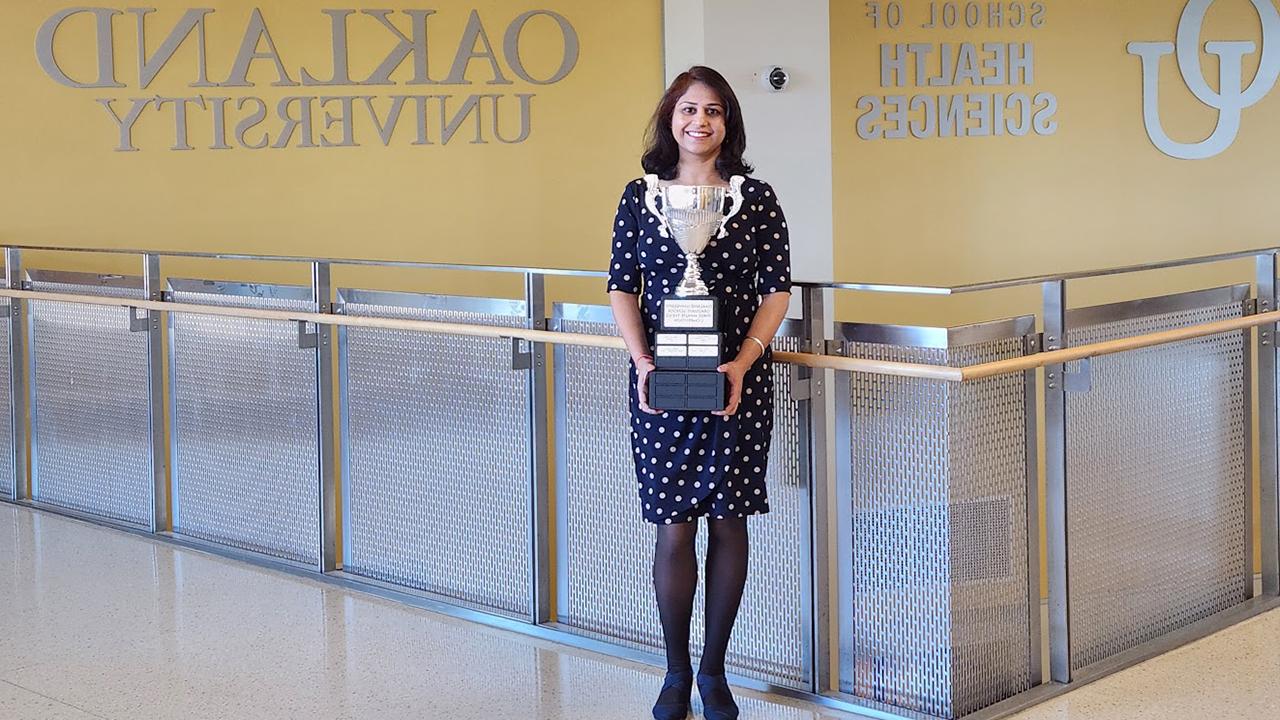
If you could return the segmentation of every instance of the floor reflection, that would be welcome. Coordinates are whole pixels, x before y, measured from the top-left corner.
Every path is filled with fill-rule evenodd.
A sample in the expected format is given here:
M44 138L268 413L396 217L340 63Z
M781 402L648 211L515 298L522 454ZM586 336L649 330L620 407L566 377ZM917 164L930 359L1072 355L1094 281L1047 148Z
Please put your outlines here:
M30 720L131 720L142 716L156 720L431 718L455 720L603 720L645 718L659 679L657 670L431 613L367 595L51 515L0 504L0 718ZM1280 718L1280 611L1263 615L1017 715L1014 720L1132 720L1178 718ZM742 692L743 720L814 720L852 717L803 703Z
M656 670L439 615L359 593L48 514L0 504L0 607L6 615L0 638L0 718L31 720L109 718L280 720L286 718L430 718L502 720L645 719L660 677ZM810 720L851 717L806 704L743 692L743 717L753 720Z

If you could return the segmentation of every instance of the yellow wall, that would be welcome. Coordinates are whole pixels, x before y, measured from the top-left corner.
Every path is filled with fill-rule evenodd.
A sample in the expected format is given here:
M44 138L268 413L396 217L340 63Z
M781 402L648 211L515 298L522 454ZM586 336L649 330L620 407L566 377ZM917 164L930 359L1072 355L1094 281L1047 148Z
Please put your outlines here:
M1125 49L1133 40L1174 42L1185 1L1117 2L1113 0L1048 0L1016 4L1043 7L1041 27L1009 28L1014 3L1003 2L1005 28L987 28L989 2L981 2L981 27L965 27L962 1L956 28L924 28L938 2L908 0L898 3L833 0L831 8L835 276L849 280L947 285L1140 263L1277 245L1273 196L1280 185L1280 90L1244 110L1240 133L1228 151L1205 160L1178 160L1155 148L1144 127L1141 61ZM1045 135L861 140L857 130L860 97L1020 91L1056 95L1056 133ZM927 43L935 48L925 78L941 75L940 43L1034 43L1034 80L1028 84L996 86L918 87L913 73L903 87L881 88L881 43ZM1040 301L1038 286L978 295L935 299L843 293L836 312L840 319L925 324L954 324L1037 311ZM1077 306L1251 280L1254 266L1247 259L1208 267L1146 273L1071 283L1068 304ZM1193 97L1171 55L1163 59L1159 81L1161 118L1169 134L1181 143L1202 140L1213 131L1219 114ZM1220 0L1209 7L1200 42L1243 39L1263 46L1258 14L1246 0ZM1256 52L1244 58L1243 79L1247 85L1258 70L1260 54ZM1219 70L1215 58L1202 53L1204 74L1215 89ZM903 10L898 29L888 27L890 3ZM872 4L880 8L881 26L873 27Z
M1275 245L1273 197L1280 176L1280 91L1244 111L1241 133L1231 148L1215 158L1196 161L1176 160L1157 151L1143 127L1141 60L1125 51L1129 41L1173 41L1185 1L1117 2L1110 0L1045 0L1042 27L925 29L933 2L904 0L901 27L873 29L867 2L842 0L831 2L835 276L863 280L950 284L1135 263ZM857 100L864 95L1018 92L1052 92L1058 99L1057 133L1049 136L862 140L856 134ZM940 88L880 88L880 43L958 43L965 42L1035 43L1034 81L1031 85ZM1173 138L1186 142L1202 139L1213 129L1218 113L1195 99L1183 82L1173 57L1166 57L1160 79L1162 120ZM1258 15L1246 0L1221 0L1210 7L1201 40L1261 40ZM934 303L930 308L964 306L969 320L1026 298L1015 293L989 302ZM886 316L903 301L846 300L843 311ZM1216 87L1217 62L1206 54L1203 72ZM1245 57L1244 81L1252 79L1260 55ZM1102 299L1085 283L1080 300ZM935 50L929 75L940 73ZM1157 292L1167 286L1157 277L1150 287ZM1006 22L1012 19L1011 3L1004 2Z
M112 18L115 79L127 87L73 88L58 83L38 64L37 39L42 24L70 4L45 0L0 5L0 244L362 258L541 267L604 267L608 247L594 240L609 225L623 184L637 175L642 131L662 86L661 0L604 3L593 0L552 0L534 5L498 0L439 4L427 19L428 77L441 82L448 76L474 8L508 84L498 84L488 58L472 59L461 83L414 85L412 55L392 74L393 86L274 87L281 77L269 56L251 61L247 87L190 87L200 79L196 35L190 36L145 89L139 76L136 15L124 11ZM208 78L227 81L256 6L290 80L301 83L303 67L320 81L333 77L331 22L321 7L384 9L385 3L362 0L332 4L230 0L197 4L159 0L146 20L148 56L153 55L189 7L215 6L206 18ZM466 116L445 144L438 97L428 101L427 145L417 145L416 100L406 101L398 127L385 145L361 100L350 119L355 147L307 147L299 126L285 148L241 148L236 125L257 107L253 97L268 105L267 119L244 136L247 143L278 142L286 123L274 114L283 97L369 96L384 123L394 95L446 95L449 120L472 95L501 94L500 132L509 141L521 135L520 94L531 94L528 138L508 144L494 138L492 100L484 98L480 143L474 114ZM504 54L504 36L515 17L532 9L556 11L572 25L578 41L578 62L561 81L545 85L522 81ZM514 297L524 292L520 275L338 267L333 270L332 285ZM121 152L118 127L97 99L112 99L116 115L125 118L134 98L180 97L229 98L224 143L218 143L213 111L188 105L187 150L180 150L173 104L143 109L131 137L135 151ZM306 284L310 278L307 264L163 259L162 275ZM92 82L99 74L95 16L78 13L59 26L52 49L60 69L77 82ZM350 75L357 82L372 75L398 41L370 15L356 13L347 19ZM542 14L529 20L520 39L520 60L534 80L553 76L564 57L562 34L555 21ZM26 252L23 266L139 274L143 268L137 256ZM549 298L600 303L605 292L602 279L549 280ZM313 102L314 144L344 142L343 122L325 128L326 111L341 115L341 101ZM411 19L398 11L390 20L408 35ZM297 101L288 110L299 118Z
M40 25L71 3L31 0L0 5L0 243L240 252L591 268L605 265L600 241L623 181L635 176L643 126L662 85L661 0L558 0L532 5L500 0L440 4L428 21L431 77L447 76L471 8L476 9L510 85L493 85L487 59L475 59L466 74L471 84L408 86L409 61L382 87L278 87L272 60L254 60L248 88L191 87L198 54L189 39L147 88L139 87L135 15L113 17L117 88L76 89L57 84L39 66L34 49ZM1046 0L1042 28L923 29L931 2L904 0L901 28L873 28L863 0L830 1L835 277L844 280L948 284L1195 255L1274 244L1270 200L1280 179L1280 90L1245 111L1240 136L1221 156L1201 161L1174 160L1153 147L1143 126L1140 61L1124 51L1128 41L1173 41L1184 1ZM1053 92L1058 100L1055 135L861 141L856 133L859 97L982 91L1008 93L1020 87L881 89L879 44L966 42L1034 42L1034 92ZM172 106L144 110L133 137L138 152L118 152L115 126L97 98L112 98L122 114L132 97L230 97L228 140L233 144L239 97L259 97L273 106L285 96L372 95L384 115L394 94L450 95L451 113L471 94L502 93L504 135L515 134L518 93L533 93L530 138L516 145L490 141L474 145L472 121L466 120L448 145L442 145L438 117L430 119L431 146L414 146L411 105L387 148L359 105L354 116L356 147L308 148L262 149L211 150L210 110L190 109L188 151L177 151ZM226 79L256 5L293 81L304 67L323 79L330 76L330 22L317 3L220 1L207 20L209 77ZM572 22L581 43L578 63L564 81L534 86L515 77L502 53L503 34L514 17L533 8L553 9ZM839 317L937 325L1035 311L1039 297L1035 288L973 298L911 299L842 293ZM1222 267L1077 283L1072 305L1241 280L1251 274L1248 262ZM440 273L339 270L334 284L517 296L519 279ZM1217 114L1191 97L1171 57L1161 65L1162 119L1177 140L1200 140L1212 130ZM82 79L96 76L93 19L77 14L60 27L54 51L67 74ZM393 36L365 14L350 18L350 69L355 78L367 77L395 44ZM295 264L268 271L241 263L174 262L163 265L167 275L306 282L306 268ZM1246 0L1219 0L1210 8L1202 40L1261 40L1257 16ZM560 32L543 16L528 24L521 55L530 72L545 77L560 60ZM136 260L27 256L27 264L137 273ZM190 4L158 0L146 23L152 53ZM550 282L552 297L602 302L599 280ZM339 140L341 128L322 131L324 110L315 109L316 135ZM267 129L275 141L282 122L270 118L250 139ZM386 3L354 0L341 7L374 9ZM1256 53L1244 59L1247 82L1259 64ZM1205 74L1216 78L1218 66L1206 55Z
M662 84L660 1L561 0L532 4L493 0L424 5L438 10L427 19L430 76L437 81L448 75L471 9L476 10L509 84L495 85L488 59L474 59L467 69L468 84L410 85L412 57L391 76L396 86L272 87L279 77L272 59L253 60L248 78L254 87L189 87L198 78L195 36L190 37L147 88L140 88L135 15L125 12L113 18L116 77L125 88L69 88L54 82L39 66L34 48L41 23L73 3L41 1L4 4L0 11L0 153L6 168L0 179L0 243L244 252L543 266L602 267L604 246L592 240L608 225L622 184L636 175L642 129ZM428 101L430 146L414 146L415 101L409 101L389 147L385 147L361 102L355 105L353 133L360 147L301 148L300 130L286 149L243 149L236 142L235 124L256 109L256 101L237 111L236 97L263 98L271 115L245 138L254 143L266 129L274 143L285 123L273 117L277 101L287 96L370 95L384 119L395 94L448 95L451 116L473 94L501 93L501 129L509 140L519 134L520 93L532 93L529 139L512 145L493 140L489 112L484 113L484 144L474 144L475 116L466 118L448 144L442 145L438 100ZM319 80L331 77L330 22L321 7L386 8L386 3L358 0L333 4L231 0L198 4L159 0L147 18L148 52L153 54L188 7L216 6L206 20L209 80L227 80L254 7L259 7L285 68L295 82L304 66ZM556 11L574 25L581 53L569 76L554 84L534 85L517 78L503 55L503 36L514 17L531 8ZM233 97L227 108L229 150L213 150L212 110L189 109L189 151L172 151L176 136L173 105L143 110L133 135L138 152L117 152L117 126L96 98L116 98L114 108L123 118L132 97ZM55 56L70 77L83 81L97 78L94 18L76 14L56 34ZM367 78L397 43L371 16L357 14L348 19L351 77ZM527 22L520 47L524 65L534 78L550 77L562 60L562 35L553 20L541 15ZM341 143L342 125L323 131L324 109L314 108L316 135ZM467 291L464 280L444 277L433 287ZM297 266L279 277L304 282L306 269ZM409 18L399 11L390 19L408 34ZM165 270L181 275L183 263L168 263ZM242 266L233 269L239 276L256 271ZM324 108L339 114L336 100Z

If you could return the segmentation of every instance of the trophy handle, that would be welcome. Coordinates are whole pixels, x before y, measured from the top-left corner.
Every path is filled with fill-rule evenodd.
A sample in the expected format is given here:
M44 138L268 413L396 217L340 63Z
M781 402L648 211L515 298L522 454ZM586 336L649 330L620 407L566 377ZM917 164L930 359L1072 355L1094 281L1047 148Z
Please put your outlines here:
M740 175L735 175L730 178L730 187L728 193L731 200L731 205L728 214L722 219L717 237L721 239L725 238L728 234L726 226L729 221L739 213L743 203L743 196L741 191L741 187L744 181L744 177Z
M659 223L659 232L661 237L665 238L669 237L667 229L667 221L665 217L657 208L657 200L659 193L659 177L655 174L644 175L644 179L646 187L644 197L646 207L650 214L657 218Z

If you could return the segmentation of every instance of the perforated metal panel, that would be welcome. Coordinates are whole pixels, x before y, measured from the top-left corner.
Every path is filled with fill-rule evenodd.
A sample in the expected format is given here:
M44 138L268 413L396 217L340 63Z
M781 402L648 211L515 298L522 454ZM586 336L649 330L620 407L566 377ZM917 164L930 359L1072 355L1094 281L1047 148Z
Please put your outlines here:
M174 532L268 555L314 564L319 558L319 454L316 391L316 350L299 348L297 323L175 313L170 318L171 400ZM172 280L170 286L175 302L280 310L311 310L310 288L183 280Z
M1090 391L1067 394L1067 513L1071 665L1076 671L1244 601L1250 596L1251 572L1247 558L1248 535L1245 404L1249 395L1245 378L1246 333L1235 332L1093 359ZM1146 300L1141 313L1132 305L1069 312L1068 344L1079 345L1242 316L1239 290L1234 299L1202 295L1210 304L1187 308L1186 296ZM1162 313L1159 304L1180 306Z
M152 513L152 483L146 333L131 333L128 309L46 301L29 301L30 329L33 500L129 524L149 527ZM143 298L142 278L31 270L29 274L34 290L134 298Z
M512 343L504 340L345 327L339 335L343 402L344 522L344 571L424 590L466 603L512 613L528 613L531 586L529 372L512 369ZM522 302L341 290L345 313L517 327L527 326Z
M842 501L841 566L841 691L869 700L941 717L961 717L1031 687L1027 525L1026 382L1021 372L958 386L938 381L853 373L840 375L837 411L839 495ZM848 343L845 352L855 357L958 366L1022 356L1021 335L942 349L894 346L863 342Z
M791 366L776 362L773 366L774 398L774 424L766 478L771 512L750 521L751 543L751 562L747 584L730 648L729 659L738 672L799 687L804 685L805 626L803 610L810 574L800 549L808 543L809 490L803 464L809 436L802 429L801 405L792 392ZM802 341L797 337L778 335L771 344L775 351L798 352Z
M11 500L14 496L16 478L13 460L14 433L12 413L13 405L10 391L12 372L10 354L11 323L4 319L0 324L0 498ZM6 316L12 313L11 303L18 302L13 300L0 302L0 308Z
M565 627L640 649L662 653L663 644L651 580L654 528L641 518L629 436L627 354L621 350L558 346L556 355L558 476L561 484L557 506L560 531L558 621ZM802 588L809 575L801 560L803 517L808 511L808 497L802 474L798 402L792 397L789 366L775 364L775 424L767 477L770 513L750 518L751 560L746 589L728 655L730 671L797 688L805 683ZM557 322L563 331L591 334L617 334L605 308L574 306ZM695 600L691 645L696 652L703 640L703 591L701 582ZM707 532L703 523L697 542L698 557L705 558ZM778 349L795 350L797 339L780 337L773 344Z

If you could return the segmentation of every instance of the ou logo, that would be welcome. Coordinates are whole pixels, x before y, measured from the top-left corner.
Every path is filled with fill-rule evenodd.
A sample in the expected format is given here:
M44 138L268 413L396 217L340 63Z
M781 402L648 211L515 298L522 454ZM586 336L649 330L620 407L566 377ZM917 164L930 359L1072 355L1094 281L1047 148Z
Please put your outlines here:
M1199 44L1206 13L1215 0L1190 0L1181 17L1177 31L1176 46L1168 42L1132 42L1127 47L1129 54L1140 56L1142 63L1144 120L1148 136L1161 152L1178 159L1195 160L1213 157L1229 149L1239 133L1243 110L1256 104L1272 90L1280 77L1280 14L1271 0L1250 0L1261 20L1263 49L1256 76L1247 88L1243 87L1242 66L1244 57L1256 51L1255 43L1248 41L1219 41L1205 43L1205 51L1219 58L1219 91L1215 92L1203 77ZM1176 52L1179 71L1190 90L1202 103L1220 111L1217 126L1207 139L1194 143L1182 143L1172 140L1163 129L1159 109L1159 66L1163 57Z

